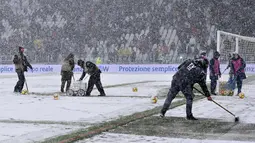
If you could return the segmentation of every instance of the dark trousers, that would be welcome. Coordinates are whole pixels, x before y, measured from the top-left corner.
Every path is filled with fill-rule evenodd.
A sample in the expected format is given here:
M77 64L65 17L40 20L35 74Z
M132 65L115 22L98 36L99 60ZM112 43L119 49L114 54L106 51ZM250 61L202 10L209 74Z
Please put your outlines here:
M242 88L243 80L240 76L236 76L236 82L238 90L238 94L241 93Z
M227 84L228 84L227 87L228 89L233 91L235 89L236 79L234 78L236 78L233 74L229 74L229 78Z
M23 88L25 80L24 72L19 70L16 71L16 72L18 76L18 81L15 86L14 88L14 92L21 92Z
M65 85L67 82L66 89L65 91L68 91L70 87L71 83L72 75L73 77L73 72L66 71L62 71L61 74L62 75L61 80L61 92L64 92Z
M211 82L210 87L211 85L211 93L215 93L216 88L217 84L218 77L216 76L210 76Z
M172 80L171 88L170 88L168 93L167 95L167 99L166 99L162 109L161 112L164 113L167 111L170 106L173 99L175 98L179 91L183 91L182 92L184 95L186 99L186 115L188 116L192 116L192 112L193 96L193 85L188 85L185 87L184 88L179 85L177 85L178 81L176 80Z
M103 95L104 97L105 93L101 82L100 73L97 74L93 75L92 75L89 80L88 83L88 87L86 92L86 96L90 96L91 93L93 89L93 88L95 84L97 88L100 93L100 95Z

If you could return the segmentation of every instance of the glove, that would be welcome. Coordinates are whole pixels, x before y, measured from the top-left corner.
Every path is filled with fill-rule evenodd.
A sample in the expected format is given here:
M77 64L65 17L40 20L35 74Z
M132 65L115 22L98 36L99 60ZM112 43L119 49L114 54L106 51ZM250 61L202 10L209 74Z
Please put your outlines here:
M206 98L210 101L212 101L212 100L211 96L209 96Z

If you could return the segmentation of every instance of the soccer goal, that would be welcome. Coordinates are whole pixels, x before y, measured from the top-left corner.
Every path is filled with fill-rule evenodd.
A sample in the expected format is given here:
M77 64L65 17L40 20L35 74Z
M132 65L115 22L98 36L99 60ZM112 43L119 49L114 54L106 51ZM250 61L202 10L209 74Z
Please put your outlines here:
M221 55L220 58L221 63L223 64L227 64L228 60L228 55L234 53L232 52L237 52L246 62L247 63L255 63L255 38L253 37L242 36L240 35L222 31L217 31L217 51L219 51Z
M217 31L217 51L219 51L221 55L220 57L221 67L221 71L223 71L226 67L227 66L229 59L229 55L233 56L232 55L232 53L235 52L239 54L245 61L248 64L254 64L255 62L255 38L253 37L249 37L231 33L222 31ZM218 79L216 90L219 94L222 91L220 85L224 85L223 83L229 80L225 77L221 78L221 80L220 78L221 84ZM226 74L229 72L227 71L224 73ZM225 65L226 65L226 66L222 66Z

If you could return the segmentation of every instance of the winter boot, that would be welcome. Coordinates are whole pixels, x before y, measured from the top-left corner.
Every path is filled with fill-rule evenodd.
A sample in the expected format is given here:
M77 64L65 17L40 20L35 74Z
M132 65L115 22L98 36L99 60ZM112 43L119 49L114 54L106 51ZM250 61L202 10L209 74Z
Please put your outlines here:
M187 120L199 120L192 115L189 115L188 117L187 115Z
M84 96L90 96L90 95L87 91L85 95L84 93Z
M100 91L100 95L97 96L106 96L106 95L103 89L101 90Z
M97 84L98 91L100 92L100 95L97 96L106 96L106 95L102 86L101 83L99 84Z
M241 89L238 89L237 95L239 96L240 92L241 94Z
M16 93L20 92L18 88L15 86L14 91L14 93Z
M160 113L160 117L162 118L166 117L165 116L166 111L162 109Z

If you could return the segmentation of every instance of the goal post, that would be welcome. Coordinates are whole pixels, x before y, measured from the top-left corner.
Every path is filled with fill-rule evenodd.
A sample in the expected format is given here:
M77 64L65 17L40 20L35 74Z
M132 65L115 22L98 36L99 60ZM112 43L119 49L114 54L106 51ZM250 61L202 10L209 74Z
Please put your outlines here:
M220 59L223 63L227 63L228 62L227 58L229 53L232 54L233 52L237 52L247 63L255 63L255 38L253 37L244 36L227 32L223 31L217 31L217 51L220 52L221 56Z
M255 38L253 37L244 36L227 32L223 31L217 31L217 50L221 55L219 61L220 59L221 65L221 71L225 70L229 60L229 54L233 55L231 54L234 52L238 53L245 61L248 64L255 64ZM223 74L223 76L221 79L221 81L228 81L228 76L225 76L225 78ZM219 92L219 79L218 82L216 91ZM228 69L227 72L226 70L224 74L226 74L228 73Z

